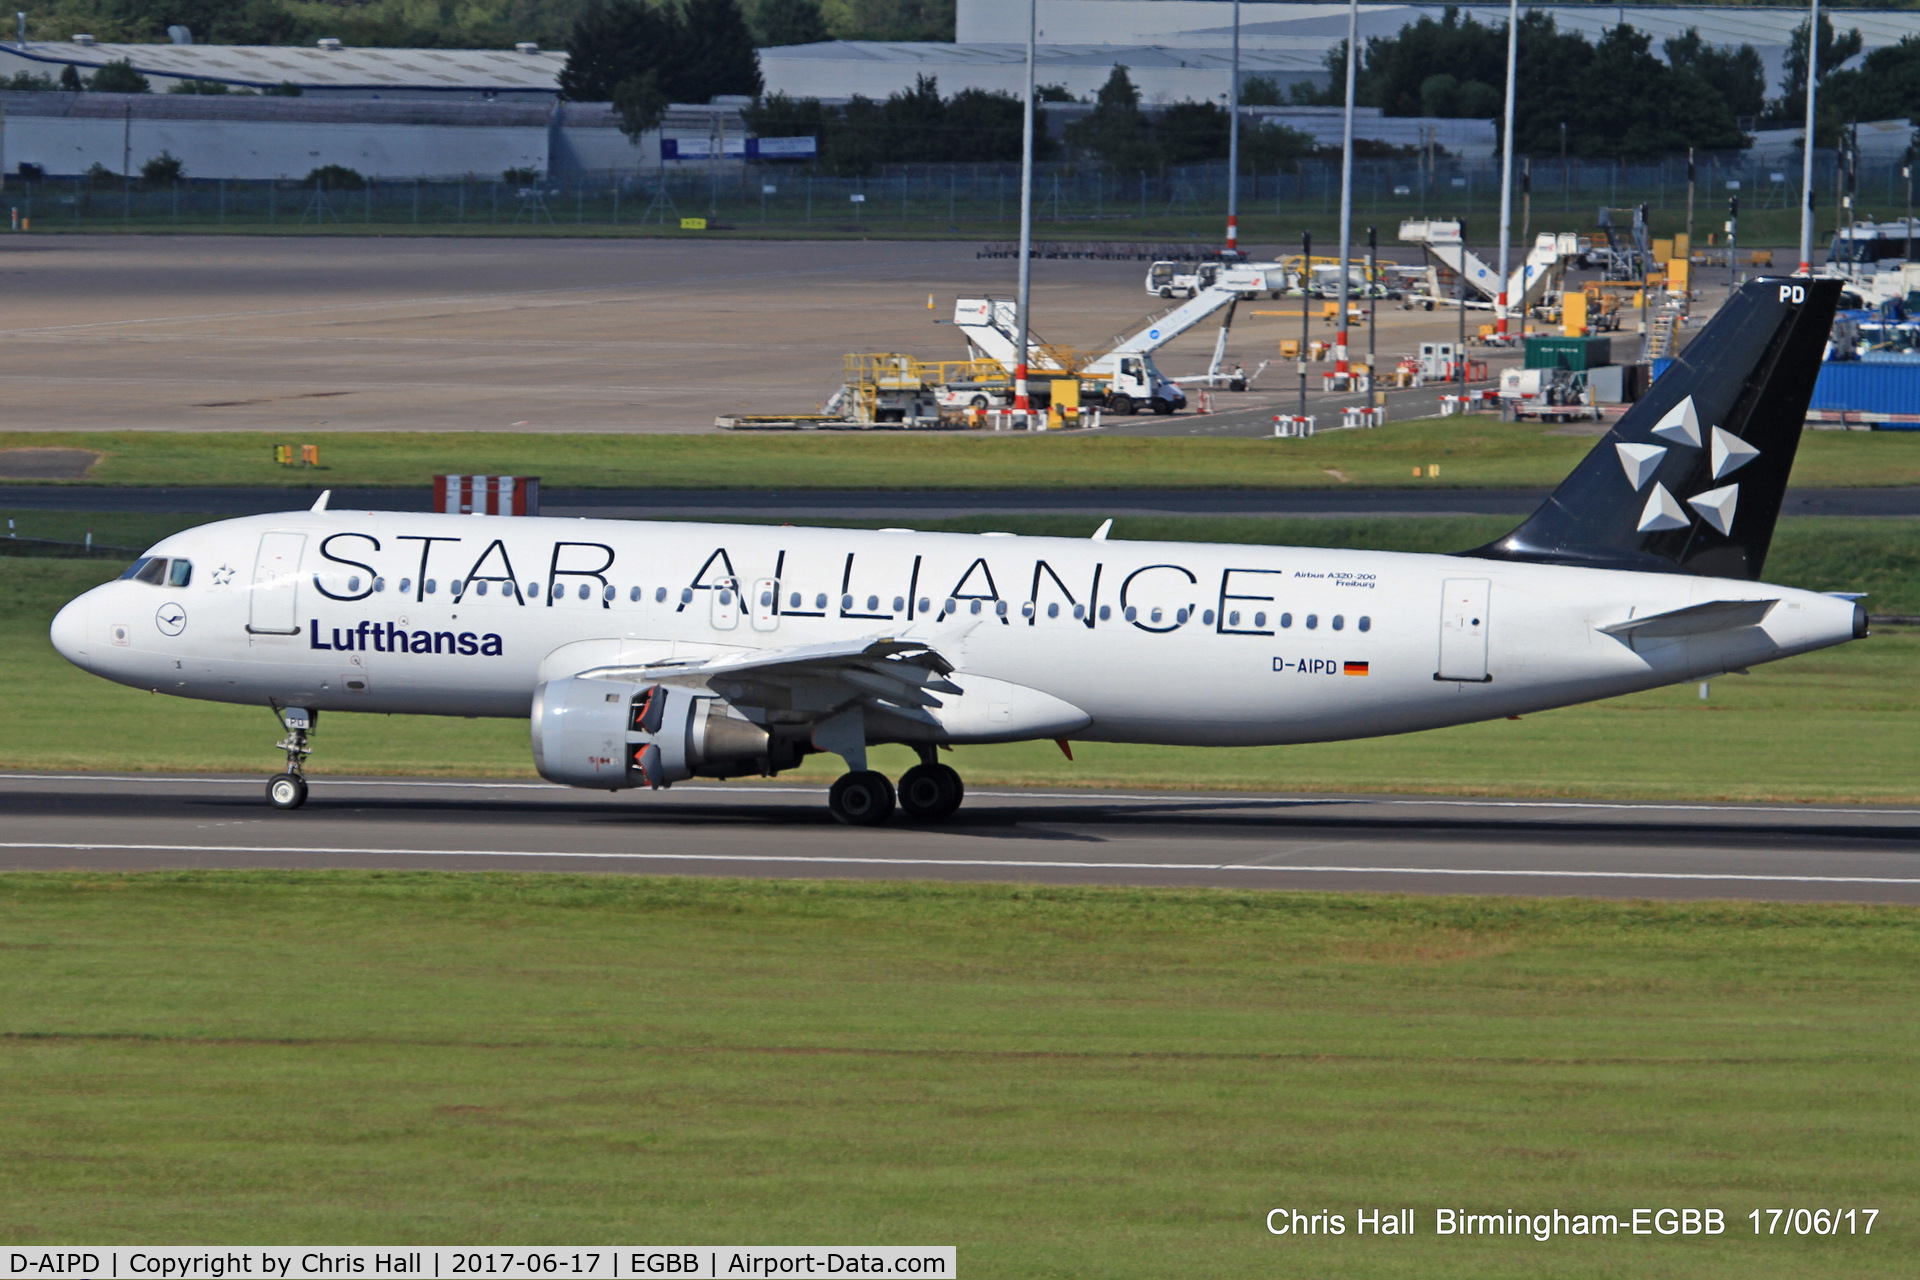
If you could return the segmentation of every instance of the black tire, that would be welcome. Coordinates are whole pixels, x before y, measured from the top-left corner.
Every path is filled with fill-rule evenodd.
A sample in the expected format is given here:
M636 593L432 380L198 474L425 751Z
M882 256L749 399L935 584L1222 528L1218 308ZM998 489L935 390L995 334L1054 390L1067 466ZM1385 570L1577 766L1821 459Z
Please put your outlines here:
M302 807L308 798L308 787L303 778L297 775L282 773L271 778L267 785L267 797L271 806L281 810L293 810Z
M989 401L984 395L974 395L969 402L970 407L975 409L984 410L989 407Z
M1150 402L1150 407L1153 413L1163 416L1170 415L1175 411L1175 407L1171 402L1159 397L1154 397Z
M1162 287L1159 291L1159 296L1163 299L1171 299L1173 295L1173 290L1169 287Z
M1109 410L1119 416L1132 416L1137 410L1136 402L1129 396L1121 394L1110 397L1107 403Z
M911 821L937 821L951 816L960 806L964 797L964 784L959 774L949 766L939 763L918 765L908 770L899 780L897 791L899 806L904 817Z
M828 803L832 816L843 824L859 826L877 826L887 821L895 807L896 800L893 785L885 776L873 771L855 771L843 775L831 786Z

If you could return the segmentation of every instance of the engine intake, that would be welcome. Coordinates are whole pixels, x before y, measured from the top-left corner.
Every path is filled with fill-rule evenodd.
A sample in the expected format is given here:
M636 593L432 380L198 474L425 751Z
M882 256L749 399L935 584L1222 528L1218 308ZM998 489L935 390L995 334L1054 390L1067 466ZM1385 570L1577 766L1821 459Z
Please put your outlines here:
M546 682L535 691L531 719L531 743L536 769L546 779L572 786L611 790L645 786L657 789L694 776L730 777L752 772L771 773L792 763L794 750L717 697L670 686L637 686L629 682L566 676Z

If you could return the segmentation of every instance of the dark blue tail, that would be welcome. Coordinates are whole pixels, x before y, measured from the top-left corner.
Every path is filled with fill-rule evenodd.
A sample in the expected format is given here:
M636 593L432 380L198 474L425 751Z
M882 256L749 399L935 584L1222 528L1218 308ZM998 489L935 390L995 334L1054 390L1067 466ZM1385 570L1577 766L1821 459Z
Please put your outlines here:
M1841 281L1773 277L1754 280L1739 289L1658 380L1530 518L1507 536L1466 556L1756 580L1762 571L1841 291Z

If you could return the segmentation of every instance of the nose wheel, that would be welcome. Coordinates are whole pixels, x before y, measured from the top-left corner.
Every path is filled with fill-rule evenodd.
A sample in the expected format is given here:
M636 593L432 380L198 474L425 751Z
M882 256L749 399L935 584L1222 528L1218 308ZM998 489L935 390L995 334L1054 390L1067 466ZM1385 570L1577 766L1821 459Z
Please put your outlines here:
M317 723L317 711L294 708L274 709L287 734L275 747L285 752L286 762L285 771L272 777L267 784L266 793L271 806L280 810L293 810L302 807L308 798L308 787L303 774L305 759L313 752L309 742L309 734Z
M960 806L964 797L964 784L958 772L945 764L923 763L910 769L901 777L898 787L898 800L903 816L912 821L937 821L951 816Z
M282 810L291 810L299 808L307 801L308 787L303 777L296 774L282 773L271 778L267 786L267 797L274 808Z

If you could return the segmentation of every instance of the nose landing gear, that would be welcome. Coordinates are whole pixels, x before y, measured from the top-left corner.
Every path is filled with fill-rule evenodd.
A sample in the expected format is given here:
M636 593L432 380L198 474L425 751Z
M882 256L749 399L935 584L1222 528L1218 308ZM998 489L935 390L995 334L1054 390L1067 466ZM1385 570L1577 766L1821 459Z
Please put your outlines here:
M299 708L287 708L276 712L288 733L275 747L286 752L286 771L272 776L267 785L267 798L275 809L292 810L301 807L308 799L308 786L303 774L305 758L312 753L308 737L317 722L317 713Z

